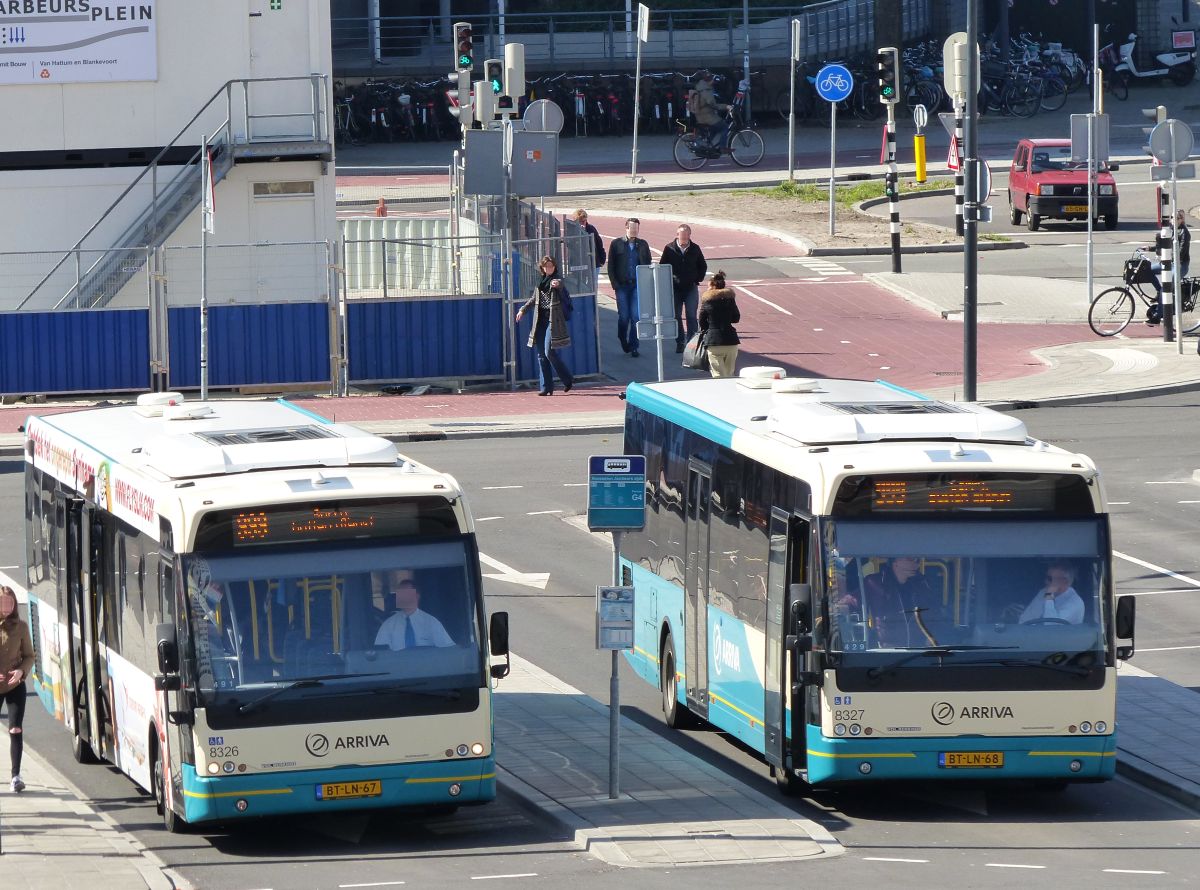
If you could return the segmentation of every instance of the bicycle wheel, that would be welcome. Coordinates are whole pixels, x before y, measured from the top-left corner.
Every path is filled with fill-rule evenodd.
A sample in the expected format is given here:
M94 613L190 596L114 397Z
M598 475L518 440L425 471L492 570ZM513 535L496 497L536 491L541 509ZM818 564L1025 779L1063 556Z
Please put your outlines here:
M686 133L676 137L673 148L674 159L679 167L685 170L692 171L699 169L706 163L707 159L703 154L698 153L696 146L696 138L694 134Z
M1111 76L1108 82L1111 91L1118 100L1123 101L1128 98L1129 90L1129 83L1128 74L1124 72L1114 72Z
M1182 302L1183 308L1181 327L1184 333L1191 333L1200 328L1200 313L1197 309L1197 287L1200 287L1200 280L1189 278L1184 280L1184 292L1191 294L1184 297Z
M1005 92L1005 102L1008 112L1014 116L1022 118L1029 118L1037 113L1041 99L1041 89L1040 84L1036 86L1029 80L1023 80L1018 82L1013 82L1011 90Z
M1134 315L1135 301L1129 290L1123 287L1114 287L1101 292L1092 302L1088 315L1089 326L1098 336L1109 337L1119 333L1127 327Z
M1042 93L1040 101L1040 109L1048 111L1055 111L1061 108L1067 100L1067 86L1062 80L1055 76L1048 76L1043 78Z
M764 155L764 141L758 133L750 129L744 129L735 133L730 140L730 155L735 164L744 167L749 167L758 164Z

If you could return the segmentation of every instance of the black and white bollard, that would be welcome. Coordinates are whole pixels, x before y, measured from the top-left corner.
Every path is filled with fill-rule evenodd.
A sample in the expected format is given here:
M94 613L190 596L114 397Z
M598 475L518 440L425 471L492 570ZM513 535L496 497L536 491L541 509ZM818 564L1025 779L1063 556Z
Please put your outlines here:
M964 163L963 153L964 137L964 113L962 104L955 103L955 128L954 137L956 154L958 159L958 168L955 172L955 233L961 237L964 233L964 223L963 212L965 196Z
M1175 310L1173 235L1169 221L1164 218L1162 227L1156 240L1161 266L1162 314L1163 342L1174 342Z

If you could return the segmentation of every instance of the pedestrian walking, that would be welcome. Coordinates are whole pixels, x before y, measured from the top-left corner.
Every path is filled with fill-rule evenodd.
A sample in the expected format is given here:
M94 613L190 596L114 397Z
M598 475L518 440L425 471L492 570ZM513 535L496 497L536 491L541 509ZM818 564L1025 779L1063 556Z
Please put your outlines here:
M618 317L617 324L617 335L624 352L635 358L639 357L639 343L636 326L640 316L640 304L637 290L636 269L638 265L649 265L652 261L648 243L639 237L640 220L631 216L625 223L625 235L612 241L608 249L607 264L608 276L616 297Z
M697 313L699 298L699 285L707 275L707 262L699 245L691 239L692 230L688 224L679 224L676 237L663 248L661 262L672 267L674 303L674 316L677 324L676 353L682 353L686 342L691 339L697 329Z
M558 272L555 259L547 254L538 265L542 275L531 296L517 311L516 318L519 323L527 310L533 309L534 321L527 345L535 349L538 358L539 396L550 396L553 392L555 371L563 382L563 392L569 392L573 385L573 376L566 364L556 350L567 348L571 343L568 322L572 314L571 297Z
M1176 215L1176 223L1178 247L1179 251L1178 260L1178 280L1182 281L1187 277L1190 265L1190 231L1187 225L1185 211L1179 210Z
M598 287L601 270L606 266L607 256L602 237L595 226L589 223L587 212L583 209L578 209L573 213L573 218L586 232L592 236L594 245L594 256L596 272L596 283Z
M10 788L18 794L26 788L20 774L23 746L23 719L27 696L25 680L34 663L34 654L29 627L19 616L17 599L13 590L7 586L0 586L0 701L5 705L10 742L11 774Z
M698 314L699 329L704 335L704 342L708 355L710 374L716 378L734 376L736 361L740 340L733 325L740 322L740 314L733 289L728 287L724 272L719 270L710 277L708 289L701 295Z
M374 213L376 217L384 218L388 216L388 210L385 198L381 196L378 200Z

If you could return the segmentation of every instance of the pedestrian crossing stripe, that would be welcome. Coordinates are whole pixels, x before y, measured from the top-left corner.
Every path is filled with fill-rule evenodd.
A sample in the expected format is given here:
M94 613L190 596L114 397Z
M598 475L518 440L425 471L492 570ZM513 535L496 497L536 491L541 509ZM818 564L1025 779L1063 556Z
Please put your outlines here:
M848 270L836 263L822 258L798 257L781 258L788 262L801 266L807 270L825 277L849 275L856 275L853 271Z

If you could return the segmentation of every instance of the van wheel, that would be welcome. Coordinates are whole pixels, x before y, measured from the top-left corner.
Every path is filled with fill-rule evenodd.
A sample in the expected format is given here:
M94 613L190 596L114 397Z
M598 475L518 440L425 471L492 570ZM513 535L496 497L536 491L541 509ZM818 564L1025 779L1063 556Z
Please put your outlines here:
M1118 226L1118 214L1116 212L1104 216L1104 226L1106 230L1115 230Z
M687 709L686 705L680 703L678 699L678 678L676 657L672 638L669 633L664 642L660 663L660 687L665 722L670 727L676 729L689 729L699 727L700 720Z
M1021 211L1017 210L1010 197L1009 201L1010 219L1011 223L1015 226L1021 223L1022 214Z

